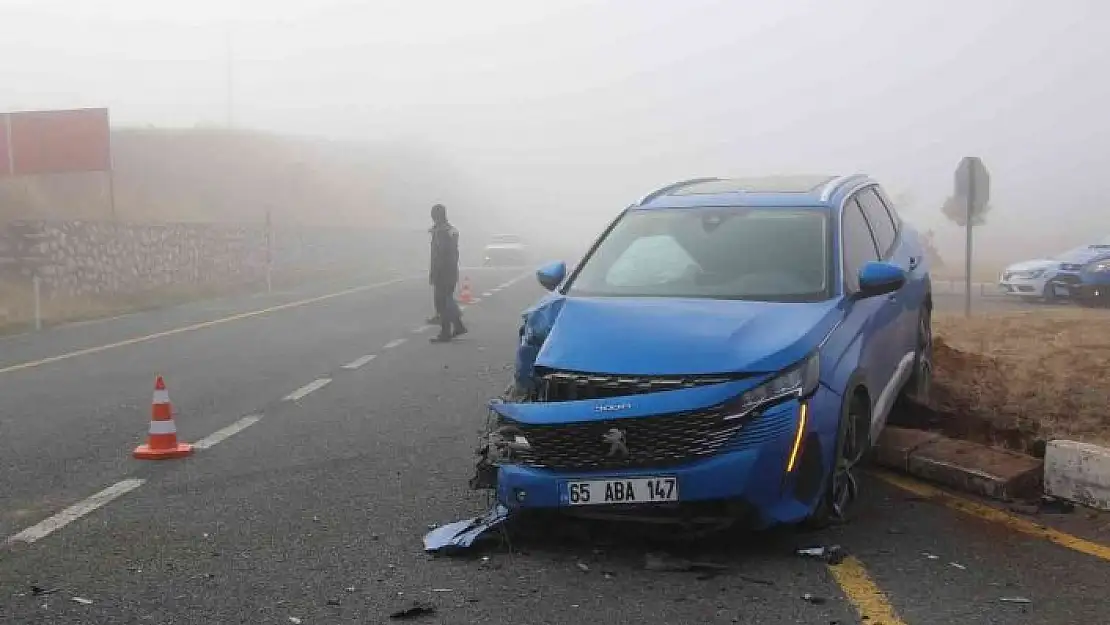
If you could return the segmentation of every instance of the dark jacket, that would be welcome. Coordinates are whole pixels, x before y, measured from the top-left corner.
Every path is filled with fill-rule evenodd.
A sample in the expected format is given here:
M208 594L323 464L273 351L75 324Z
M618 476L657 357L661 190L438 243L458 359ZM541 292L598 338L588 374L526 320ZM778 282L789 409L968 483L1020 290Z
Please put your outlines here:
M458 243L459 233L450 223L445 222L431 227L431 254L429 278L431 283L436 285L451 286L457 284L459 271L458 267L459 255Z

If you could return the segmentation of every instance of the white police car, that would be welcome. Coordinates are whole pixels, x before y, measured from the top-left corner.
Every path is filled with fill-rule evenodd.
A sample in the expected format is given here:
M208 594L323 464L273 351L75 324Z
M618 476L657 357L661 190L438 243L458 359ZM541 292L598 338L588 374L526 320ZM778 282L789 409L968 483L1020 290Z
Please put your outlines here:
M999 277L999 289L1003 294L1025 299L1051 301L1063 298L1071 298L1073 289L1080 283L1080 271L1087 262L1110 252L1110 237L1100 242L1075 248L1049 258L1023 261L1011 265L1005 268Z

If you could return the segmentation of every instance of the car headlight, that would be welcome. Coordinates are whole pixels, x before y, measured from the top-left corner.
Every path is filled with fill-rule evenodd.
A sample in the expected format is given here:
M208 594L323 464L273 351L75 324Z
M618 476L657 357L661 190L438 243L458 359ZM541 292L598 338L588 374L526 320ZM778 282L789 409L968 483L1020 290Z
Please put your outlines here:
M1096 272L1110 272L1110 259L1101 261L1095 263L1091 265L1090 270Z
M1035 279L1039 278L1043 276L1046 270L1035 270L1028 273L1028 277L1031 279Z
M815 352L801 362L777 374L771 379L743 393L735 400L729 403L725 419L733 419L742 418L758 410L789 399L806 397L815 391L819 380L819 354Z

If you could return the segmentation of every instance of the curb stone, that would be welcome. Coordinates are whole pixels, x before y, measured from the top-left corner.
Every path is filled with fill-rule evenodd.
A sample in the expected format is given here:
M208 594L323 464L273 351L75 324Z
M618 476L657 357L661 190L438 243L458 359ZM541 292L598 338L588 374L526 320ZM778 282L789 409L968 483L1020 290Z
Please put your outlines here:
M1037 459L1018 453L945 437L931 432L892 427L886 427L876 444L875 459L879 465L963 491L1004 501L1020 498L1040 498L1045 463ZM1106 454L1106 475L1110 479L1110 454Z
M1046 445L1044 478L1046 495L1057 497L1100 510L1110 511L1110 449L1093 444L1064 440L1053 440Z

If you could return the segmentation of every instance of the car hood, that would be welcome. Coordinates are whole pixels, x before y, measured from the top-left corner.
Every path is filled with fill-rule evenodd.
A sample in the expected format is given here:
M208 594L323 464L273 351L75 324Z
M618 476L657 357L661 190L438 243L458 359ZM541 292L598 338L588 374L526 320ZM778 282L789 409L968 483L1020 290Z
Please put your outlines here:
M531 336L546 336L534 362L538 366L572 371L634 375L679 375L777 371L802 359L816 347L843 315L835 300L818 303L771 303L728 300L651 298L584 298L555 295L546 299L525 314L525 341Z
M1060 261L1045 259L1036 259L1015 263L1010 265L1005 268L1006 272L1021 271L1026 271L1041 270L1057 266Z

